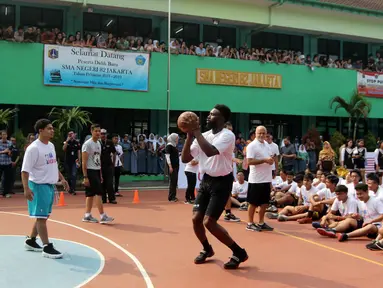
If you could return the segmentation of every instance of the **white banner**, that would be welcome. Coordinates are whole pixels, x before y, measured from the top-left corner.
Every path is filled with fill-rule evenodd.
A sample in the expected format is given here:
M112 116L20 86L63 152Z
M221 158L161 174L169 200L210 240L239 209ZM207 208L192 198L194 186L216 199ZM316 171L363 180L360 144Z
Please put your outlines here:
M94 48L73 47L53 45L44 45L44 85L83 87L143 91L148 91L149 87L149 67L150 55L146 53L126 52Z

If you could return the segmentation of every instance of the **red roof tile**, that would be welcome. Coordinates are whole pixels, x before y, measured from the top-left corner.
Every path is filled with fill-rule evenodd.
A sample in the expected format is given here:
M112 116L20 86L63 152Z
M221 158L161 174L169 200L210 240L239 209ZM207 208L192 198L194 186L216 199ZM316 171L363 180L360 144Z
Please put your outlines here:
M334 4L342 5L351 7L356 8L361 8L373 11L383 11L383 0L318 0L318 2Z

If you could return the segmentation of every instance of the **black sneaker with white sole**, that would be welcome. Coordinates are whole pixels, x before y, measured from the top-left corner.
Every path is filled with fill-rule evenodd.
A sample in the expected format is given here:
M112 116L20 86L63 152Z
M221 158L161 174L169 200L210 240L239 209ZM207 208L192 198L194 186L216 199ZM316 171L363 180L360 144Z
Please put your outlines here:
M246 230L256 232L260 232L262 231L259 226L253 223L249 224L247 224L246 229Z
M224 217L225 222L226 221L235 222L239 222L241 221L240 218L236 217L234 214L230 213L226 213Z
M27 251L42 252L43 250L43 248L36 242L36 238L32 238L28 237L27 238L25 241L24 246Z
M199 255L195 258L194 263L197 264L201 264L205 263L207 258L213 257L215 253L211 246L210 245L210 249L208 251L204 250L201 251Z
M248 260L248 255L245 249L240 249L242 250L240 254L238 255L233 254L228 262L225 263L224 266L225 269L237 269L239 266L239 264L244 262Z
M50 244L44 245L42 255L47 258L54 259L59 259L63 257L63 255L62 253L58 251L54 248L52 243L48 243Z

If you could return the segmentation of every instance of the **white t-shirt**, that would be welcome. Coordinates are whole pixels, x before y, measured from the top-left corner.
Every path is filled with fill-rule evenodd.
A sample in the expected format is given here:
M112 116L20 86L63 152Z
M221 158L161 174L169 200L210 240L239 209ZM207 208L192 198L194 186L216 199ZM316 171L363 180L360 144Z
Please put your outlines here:
M268 145L270 145L270 149L272 154L270 155L274 155L279 156L280 154L278 145L276 143L272 142L272 143ZM276 169L275 164L275 162L272 166L272 170L275 170Z
M289 192L290 192L296 195L299 195L299 193L298 193L300 190L297 183L294 180L291 184L291 186L288 191Z
M336 193L335 192L331 192L331 190L327 188L322 188L324 189L318 190L317 194L320 198L322 200L327 200L332 199L336 197ZM329 206L329 204L325 204L328 206Z
M123 150L121 145L117 144L118 145L115 145L116 152L116 156L115 167L121 167L122 165L122 163L121 158L123 154ZM113 155L112 157L112 162L113 160Z
M212 130L202 133L203 137L219 151L219 154L211 157L207 157L200 147L196 139L191 146L190 151L193 158L198 157L199 161L199 169L202 174L207 174L213 177L225 176L233 172L232 155L235 145L235 136L232 131L225 128L218 133L213 134Z
M276 177L272 179L272 186L274 187L279 185L283 183L283 181L281 177L280 176L276 176Z
M245 199L243 198L247 198L248 188L248 183L247 181L243 181L245 182L241 184L237 181L233 183L232 191L232 195L238 195L238 198Z
M303 185L300 190L300 194L302 197L303 201L302 205L307 206L311 205L310 204L310 200L311 196L316 195L316 194L318 190L313 186L312 185L310 190L307 190L306 186Z
M349 196L345 202L340 201L336 198L333 203L331 210L335 212L338 210L342 217L343 216L351 215L352 214L357 213L358 205L357 201L353 198Z
M193 165L195 166L191 165L191 161L185 165L185 169L184 170L185 172L198 173L199 169L199 164ZM195 158L192 160L197 161L198 161L198 158Z
M101 168L101 145L100 141L94 142L92 138L90 138L83 144L82 148L82 152L87 152L88 156L87 167L87 169L94 170L100 170Z
M55 149L54 145L50 142L47 144L45 144L38 139L30 144L26 150L23 161L22 166L22 171L29 173L29 180L38 184L56 184L59 179L59 173Z
M377 191L375 194L375 192L371 190L369 191L369 195L370 197L374 197L382 201L383 201L383 188L380 186L379 186Z
M348 197L352 197L356 200L358 200L357 195L356 197L356 192L354 183L352 182L350 183L345 185L348 189Z
M250 170L248 179L249 183L272 183L272 165L265 163L257 165L250 165ZM250 143L247 147L246 154L247 159L252 158L250 159L255 159L259 160L269 158L272 156L272 151L271 153L270 145L265 141L262 143L256 139Z
M321 190L326 188L326 184L322 182L321 183L317 184L319 185L313 186L317 188L317 190Z
M370 197L368 201L366 203L359 200L358 201L358 209L359 213L363 218L364 222L368 222L378 217L383 214L383 202L378 199L374 197Z

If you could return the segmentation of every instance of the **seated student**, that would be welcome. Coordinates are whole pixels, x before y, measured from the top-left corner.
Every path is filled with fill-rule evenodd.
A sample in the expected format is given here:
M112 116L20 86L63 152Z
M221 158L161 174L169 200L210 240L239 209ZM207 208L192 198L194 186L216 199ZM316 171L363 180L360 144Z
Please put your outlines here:
M315 218L319 219L323 216L328 212L328 208L332 205L336 197L335 190L337 186L339 179L337 176L327 173L323 173L322 176L326 174L326 178L325 183L326 187L320 190L314 195L310 199L311 205L307 217L299 219L297 223L303 224L312 223L314 213L310 213L310 211L317 211Z
M307 216L314 212L309 210L310 204L309 200L312 195L316 194L317 190L316 188L312 186L313 178L314 178L312 174L306 174L303 179L303 184L300 190L299 197L298 206L294 207L295 206L287 206L279 213L271 213L269 212L265 215L270 219L278 219L278 221L294 221ZM311 213L306 213L308 210Z
M286 177L287 177L286 173L282 170L280 172L280 176L278 176L277 177L276 172L274 169L272 172L272 187L274 187L281 184L285 181L286 181Z
M294 178L294 182L298 185L292 185L288 191L284 193L285 192L276 192L276 194L272 199L270 202L270 206L267 210L267 212L276 212L278 211L277 207L283 207L286 205L296 206L298 204L300 189L302 187L303 183L303 176L299 175L298 175Z
M295 187L296 183L293 181L294 177L294 172L290 171L287 171L286 174L286 180L280 184L273 187L272 191L271 196L274 196L276 192L280 191L281 192L285 192L289 190L293 184Z
M367 183L369 190L369 194L371 197L375 197L383 201L383 189L380 185L379 187L379 176L375 173L369 173L367 176Z
M315 185L313 182L313 185L318 191L323 189L326 188L326 180L328 175L329 175L331 174L327 172L323 172L320 176L319 181L316 181Z
M353 169L355 170L350 171L350 178L351 182L345 185L348 187L348 192L350 197L354 197L357 201L358 199L356 195L356 191L355 188L357 184L361 183L362 177L361 172L357 169Z
M244 173L240 171L241 172L237 172L237 181L233 183L231 201L231 205L235 207L240 207L240 210L247 210L247 203L248 183L249 182L245 181Z
M381 222L383 219L383 203L379 200L374 197L370 197L368 191L368 185L361 183L355 186L356 193L358 198L358 214L352 214L350 218L347 218L339 223L327 236L335 238L336 236L340 242L346 241L350 238L353 238L365 236L374 239L378 236L378 229L382 226ZM349 192L347 196L352 197ZM338 233L335 236L335 232L340 232ZM346 233L351 230L352 232Z
M316 172L315 177L313 181L313 186L315 186L319 184L320 182L321 184L321 179L323 172L321 169L318 169ZM307 172L306 174L308 174ZM313 174L312 172L311 174Z
M352 216L350 215L356 214L358 205L356 200L352 197L348 197L348 188L344 185L340 185L335 188L336 197L328 214L322 217L321 222L313 222L312 226L317 229L318 233L323 236L335 237L336 233L336 228L340 222Z

